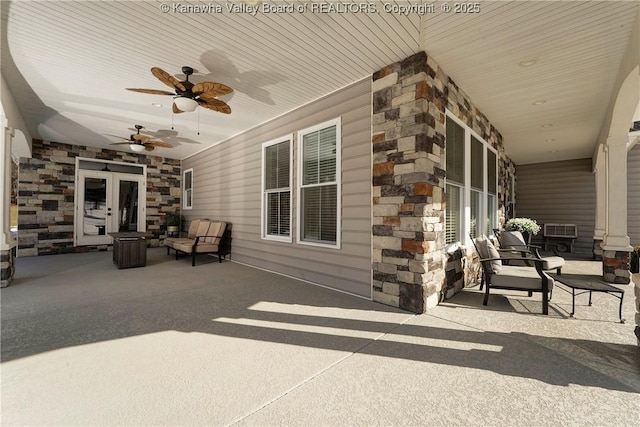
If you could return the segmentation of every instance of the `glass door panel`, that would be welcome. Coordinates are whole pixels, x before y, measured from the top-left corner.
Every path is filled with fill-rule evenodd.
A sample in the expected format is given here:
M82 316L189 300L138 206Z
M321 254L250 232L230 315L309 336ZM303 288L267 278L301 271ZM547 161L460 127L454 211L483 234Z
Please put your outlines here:
M138 231L138 209L139 185L137 181L119 180L118 193L118 201L117 222L118 220L117 230L121 232L130 231Z
M107 178L100 178L86 177L84 184L83 236L97 236L106 234L107 206Z
M92 245L109 244L113 241L107 233L111 231L112 212L111 208L112 194L112 178L110 173L95 171L81 170L79 173L76 212L76 244L81 245Z

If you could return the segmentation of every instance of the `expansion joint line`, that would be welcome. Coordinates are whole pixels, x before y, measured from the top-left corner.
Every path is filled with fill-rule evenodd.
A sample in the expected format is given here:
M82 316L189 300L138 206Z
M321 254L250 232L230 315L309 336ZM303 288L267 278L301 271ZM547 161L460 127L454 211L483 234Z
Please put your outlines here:
M228 426L232 426L241 422L252 415L257 413L269 406L318 377L342 363L353 356L363 351L363 350L377 341L390 334L418 315L414 314L396 325L388 331L382 333L357 349L351 352L324 368L277 396L266 402L257 408L229 423Z

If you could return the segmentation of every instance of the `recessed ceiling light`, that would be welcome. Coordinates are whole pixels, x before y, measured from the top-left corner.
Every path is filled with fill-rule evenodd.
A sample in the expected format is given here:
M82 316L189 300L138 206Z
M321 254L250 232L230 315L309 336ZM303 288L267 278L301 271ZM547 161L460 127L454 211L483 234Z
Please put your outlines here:
M545 142L554 142L557 140L553 139L546 139Z
M549 128L553 126L553 124L547 123L548 124L544 124L540 127L545 128Z
M546 103L546 100L537 100L533 102L532 105L541 105Z
M522 67L529 67L537 63L537 59L535 58L530 58L532 59L523 60L518 63L519 66Z
M163 105L159 103L154 103L156 102L150 104L153 106L159 108L161 108Z
M551 150L550 153L556 153L559 151L557 150Z

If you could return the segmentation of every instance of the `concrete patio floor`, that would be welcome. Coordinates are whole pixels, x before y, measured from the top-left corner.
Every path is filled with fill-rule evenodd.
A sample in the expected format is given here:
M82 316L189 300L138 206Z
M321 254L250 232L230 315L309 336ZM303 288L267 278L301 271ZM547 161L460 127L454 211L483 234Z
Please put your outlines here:
M202 258L194 268L187 259L176 261L161 248L153 248L145 268L119 270L111 263L111 253L91 253L18 259L15 281L1 292L1 425L332 425L605 425L628 426L640 424L640 354L634 334L634 285L626 285L623 314L628 323L618 324L618 300L608 295L594 294L594 306L587 306L587 295L578 297L575 318L569 318L571 301L569 293L555 289L548 316L542 316L539 298L505 291L491 297L488 307L482 306L482 293L471 287L423 315L414 315L373 302L235 263ZM598 272L599 263L572 260L563 272Z

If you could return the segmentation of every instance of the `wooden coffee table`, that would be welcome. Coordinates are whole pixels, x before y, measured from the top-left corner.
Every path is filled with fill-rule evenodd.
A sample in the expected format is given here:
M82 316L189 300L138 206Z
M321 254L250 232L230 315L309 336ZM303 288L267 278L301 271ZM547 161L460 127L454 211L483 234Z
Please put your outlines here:
M572 311L569 317L573 317L575 310L575 296L588 292L589 294L589 306L592 306L592 292L606 293L620 299L619 314L620 323L626 323L622 316L622 307L624 294L624 290L616 287L604 281L600 275L574 274L562 274L562 275L554 274L549 274L553 279L561 284L571 288L572 298ZM576 289L582 291L576 293Z

